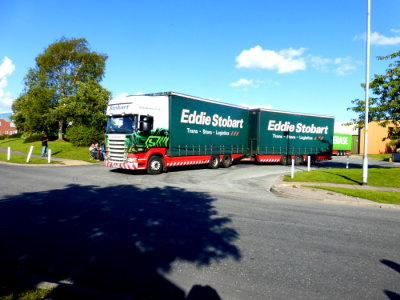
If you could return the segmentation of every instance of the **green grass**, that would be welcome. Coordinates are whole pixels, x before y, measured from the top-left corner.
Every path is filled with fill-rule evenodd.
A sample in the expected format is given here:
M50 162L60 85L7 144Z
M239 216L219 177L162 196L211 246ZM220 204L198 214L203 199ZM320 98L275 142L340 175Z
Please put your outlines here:
M393 204L400 204L400 193L396 192L380 191L371 190L357 189L337 187L321 186L306 186L309 187L316 188L325 190L339 193L355 197L366 199L380 203Z
M47 143L49 148L52 152L52 157L56 157L63 158L93 162L90 158L89 153L88 147L74 147L71 143L64 141L51 141ZM40 141L24 144L23 139L19 138L12 139L0 140L0 147L11 147L12 150L21 152L28 153L31 145L35 146L34 147L33 154L40 155L42 147Z
M322 170L316 170L308 172L300 172L296 173L293 179L288 175L284 177L284 181L293 181L316 182L338 183L345 184L362 185L362 169L324 169ZM400 187L400 168L370 168L368 171L368 185L381 186Z
M33 290L28 290L26 291L9 294L10 295L0 296L0 300L33 300L44 299L50 294L52 290L50 289L31 289Z
M392 154L369 154L368 157L372 159L381 160L383 160L388 161L392 156Z
M26 162L27 158L27 156L17 155L13 154L10 156L10 160L7 160L7 153L0 153L0 161L4 161L12 163L23 164L48 164L48 159L31 157L29 163ZM51 164L62 164L62 162L61 162L53 160L52 159Z

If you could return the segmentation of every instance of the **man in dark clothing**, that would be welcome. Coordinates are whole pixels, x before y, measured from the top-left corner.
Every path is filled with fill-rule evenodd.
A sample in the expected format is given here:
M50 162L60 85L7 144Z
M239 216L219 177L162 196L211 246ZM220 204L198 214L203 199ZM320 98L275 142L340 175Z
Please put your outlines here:
M48 156L47 155L48 143L48 135L46 134L44 134L42 138L42 152L41 156L44 157Z

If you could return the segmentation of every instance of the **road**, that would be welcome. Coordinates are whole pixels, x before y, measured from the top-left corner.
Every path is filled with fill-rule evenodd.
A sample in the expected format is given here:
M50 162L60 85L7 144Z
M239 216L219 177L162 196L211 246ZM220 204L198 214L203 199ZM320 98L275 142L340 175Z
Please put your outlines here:
M32 271L39 278L31 279L29 283L53 279L71 285L104 291L111 291L113 296L135 295L142 299L183 299L189 292L206 294L203 299L365 299L395 299L400 296L400 210L359 207L286 199L268 192L278 176L291 171L289 167L242 164L226 169L209 170L200 168L178 169L156 176L136 172L112 170L99 165L62 167L27 167L0 165L0 262L10 269L0 279L5 287L13 280L6 276L17 268ZM345 160L337 159L332 163L342 165Z

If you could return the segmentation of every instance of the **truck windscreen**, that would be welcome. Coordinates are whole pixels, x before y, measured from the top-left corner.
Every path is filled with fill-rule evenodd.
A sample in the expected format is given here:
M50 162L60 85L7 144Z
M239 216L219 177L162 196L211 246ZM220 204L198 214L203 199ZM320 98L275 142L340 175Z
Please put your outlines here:
M133 133L137 128L137 115L132 115L134 116L118 116L108 117L107 124L106 133Z

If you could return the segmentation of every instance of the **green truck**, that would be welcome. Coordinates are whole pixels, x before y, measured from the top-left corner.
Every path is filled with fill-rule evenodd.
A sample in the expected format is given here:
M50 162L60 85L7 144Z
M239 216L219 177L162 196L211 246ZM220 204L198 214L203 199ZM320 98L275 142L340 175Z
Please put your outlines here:
M333 147L332 154L334 155L341 156L350 155L352 152L353 136L349 134L344 134L334 133L333 140Z
M306 162L309 156L311 160L331 159L333 130L333 117L309 115L269 110L253 109L171 92L132 96L111 100L107 109L106 150L105 165L109 167L137 170L146 170L150 174L158 174L170 167L207 164L209 168L229 167L234 160L252 160L258 162L274 162L286 164L293 158L296 163Z

